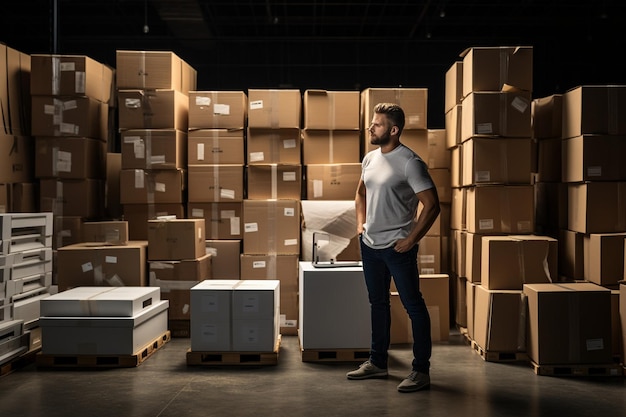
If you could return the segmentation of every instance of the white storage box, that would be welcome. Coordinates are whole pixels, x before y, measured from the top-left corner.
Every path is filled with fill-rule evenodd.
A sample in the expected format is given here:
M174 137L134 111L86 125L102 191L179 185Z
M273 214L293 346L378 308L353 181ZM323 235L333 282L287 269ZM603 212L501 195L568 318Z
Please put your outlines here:
M370 307L362 267L321 268L317 269L309 262L299 262L299 318L300 326L299 333L301 349L369 349L371 344Z
M21 251L45 247L51 247L51 238L53 233L52 224L52 213L0 213L0 254L4 255Z
M42 301L41 310L41 316L55 316L78 317L90 316L107 317L127 317L134 316L156 304L160 299L160 287L77 287L72 289L53 295Z
M231 338L231 322L232 294L233 290L240 280L205 280L190 289L190 302L191 306L190 319L190 328L191 350L196 352L213 351L230 351L232 347Z
M280 280L243 280L233 289L232 320L232 350L238 352L243 351L272 352L275 347L280 327Z
M39 323L42 330L42 353L52 355L134 355L167 332L167 312L169 304L168 300L162 300L133 316L129 317L41 317Z
M40 315L40 301L50 296L47 289L40 288L23 293L14 295L12 305L12 312L13 310L12 318L16 320L23 320L26 328L33 327L38 322Z
M10 298L34 291L47 291L52 284L52 272L45 272L21 278L14 278L6 282L6 297Z

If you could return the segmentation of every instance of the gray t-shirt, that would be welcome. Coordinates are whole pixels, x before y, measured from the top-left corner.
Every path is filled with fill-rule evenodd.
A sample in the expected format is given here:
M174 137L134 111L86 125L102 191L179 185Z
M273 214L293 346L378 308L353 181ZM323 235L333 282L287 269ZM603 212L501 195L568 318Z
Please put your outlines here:
M401 144L389 153L382 153L380 148L367 153L362 162L362 172L361 176L366 188L366 218L363 231L363 242L368 246L375 249L380 249L392 246L398 239L405 238L410 233L419 201L415 194L435 186L428 172L427 166L422 159L409 148Z

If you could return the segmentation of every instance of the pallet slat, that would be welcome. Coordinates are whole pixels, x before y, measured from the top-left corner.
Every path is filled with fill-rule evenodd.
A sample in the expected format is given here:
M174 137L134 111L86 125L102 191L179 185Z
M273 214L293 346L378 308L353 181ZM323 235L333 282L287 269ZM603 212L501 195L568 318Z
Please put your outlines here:
M541 365L537 364L533 361L531 361L535 374L549 376L623 376L624 372L621 365L617 364L573 364L551 365Z
M187 361L187 365L196 366L223 366L242 365L246 366L255 365L277 365L281 339L281 335L279 335L276 342L275 347L273 352L234 352L230 351L216 352L200 352L188 350L186 355Z
M483 360L490 362L504 362L527 361L529 356L524 352L508 352L486 351L481 347L473 340L471 343L473 350L481 356Z
M151 356L165 344L170 341L171 335L168 329L168 331L140 350L132 355L61 355L45 354L39 353L36 357L36 364L40 367L56 367L61 368L65 367L82 368L111 368L134 367L138 366Z

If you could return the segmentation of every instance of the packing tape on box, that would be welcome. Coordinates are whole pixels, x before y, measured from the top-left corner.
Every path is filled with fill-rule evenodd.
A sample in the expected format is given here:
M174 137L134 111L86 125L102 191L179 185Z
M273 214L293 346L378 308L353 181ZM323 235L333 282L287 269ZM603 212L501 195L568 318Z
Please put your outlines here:
M145 166L148 170L152 168L152 134L151 130L147 129L145 133L144 143L145 161Z
M269 111L270 115L270 125L272 129L278 129L280 126L280 113L282 109L280 107L280 90L269 89L270 103Z
M334 163L334 137L333 130L329 130L329 163ZM333 127L334 125L334 118L333 120Z
M51 59L51 78L52 76L51 83L51 95L56 96L60 94L60 84L61 79L60 74L61 68L61 58L58 56L52 56Z
M221 193L219 169L219 165L215 164L217 165L213 165L213 200L217 202L222 200L221 199Z
M271 194L270 198L273 199L277 199L278 189L278 168L277 164L273 164L270 166L271 182Z
M215 237L219 236L219 226L221 222L220 212L218 208L219 204L215 203L210 204L211 210L211 215L209 220L208 218L209 224L210 222L211 237Z
M277 252L276 231L280 229L276 219L276 213L278 209L278 201L273 201L268 204L267 228L268 232L267 231L268 240L267 253L274 256Z
M152 126L152 120L154 113L152 109L152 105L151 100L152 100L152 96L156 97L156 91L147 90L143 90L140 92L141 96L141 103L143 119L143 127L146 129L150 129Z

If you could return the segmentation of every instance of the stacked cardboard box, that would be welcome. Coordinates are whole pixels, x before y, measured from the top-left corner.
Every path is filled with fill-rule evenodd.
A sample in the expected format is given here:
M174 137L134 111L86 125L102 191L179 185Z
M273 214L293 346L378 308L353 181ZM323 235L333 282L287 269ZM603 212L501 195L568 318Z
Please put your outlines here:
M196 352L275 352L279 338L280 284L278 280L214 280L204 281L191 288L191 351Z
M41 302L42 355L69 355L74 356L87 355L135 355L161 338L167 333L167 322L168 300L160 300L159 289L152 287L79 287L51 296Z
M205 219L194 219L152 220L148 221L148 248L149 286L160 288L161 297L169 301L169 312L168 321L173 337L189 337L190 319L190 289L206 279L210 279L212 270L212 256L206 253L205 244Z
M302 147L303 151L303 161L306 173L306 200L353 200L361 169L360 164L360 93L356 91L305 90L303 98L304 108L304 123Z
M117 72L118 123L121 134L122 169L120 175L120 198L125 217L129 222L130 239L145 240L147 235L147 220L167 215L185 218L185 210L187 183L187 143L189 92L196 89L196 70L175 54L167 51L140 51L118 50L116 54Z
M38 326L40 301L52 294L52 249L53 215L49 213L14 213L0 214L0 323L20 321L19 329L30 329ZM12 329L10 334L18 337L22 335L22 331L15 333Z
M0 43L0 213L19 212L33 212L38 210L36 186L34 179L34 140L31 134L31 103L30 94L31 60L30 55L23 53L4 44Z
M71 219L98 220L104 216L107 148L111 133L109 129L109 106L113 101L113 70L89 57L81 55L57 55L37 54L31 56L32 64L31 93L32 105L32 132L35 137L35 175L39 180L41 210L54 212L55 226L53 244L56 249L67 243L80 241L80 231L70 240L68 234L73 229L61 227Z

